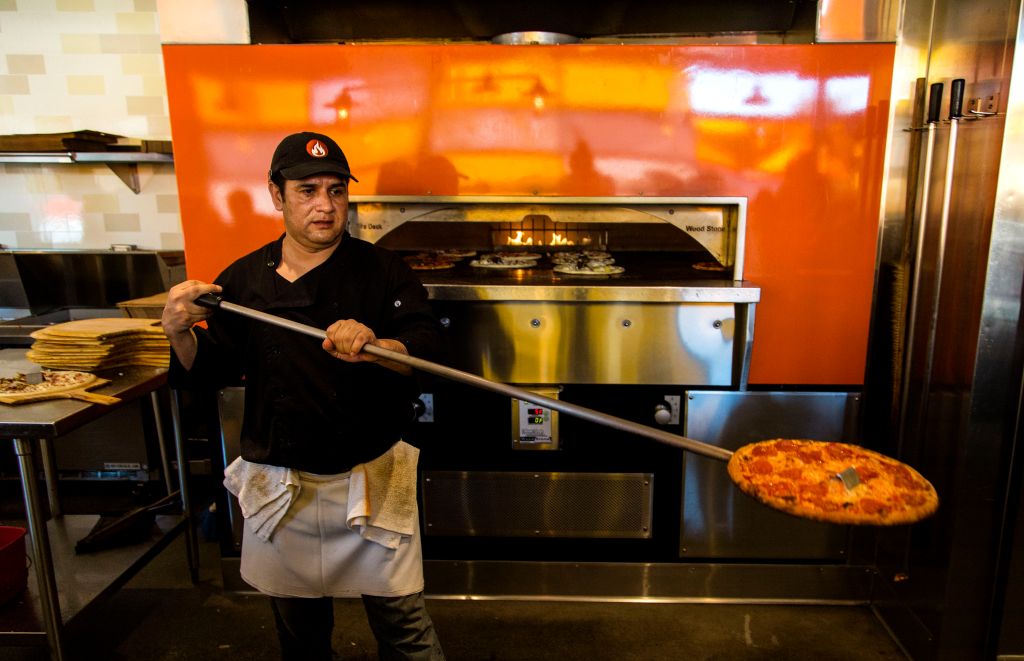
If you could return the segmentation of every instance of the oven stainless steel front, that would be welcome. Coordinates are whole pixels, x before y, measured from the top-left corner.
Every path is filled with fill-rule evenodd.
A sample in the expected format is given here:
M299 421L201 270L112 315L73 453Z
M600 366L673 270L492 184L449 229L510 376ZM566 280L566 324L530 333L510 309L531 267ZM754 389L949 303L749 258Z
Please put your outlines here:
M760 287L743 279L744 198L436 198L352 197L349 227L353 235L412 257L425 252L458 250L461 254L524 250L541 256L532 267L496 270L472 267L470 256L449 268L419 273L447 335L446 365L554 398L731 449L762 437L851 438L857 398L848 393L752 392L746 387ZM457 598L606 599L862 603L871 588L867 573L845 562L847 530L773 513L738 491L726 477L724 464L581 419L423 373L420 414L405 438L421 448L420 502L426 577L430 594ZM608 251L625 272L609 277L565 275L552 269L553 252L582 249ZM242 398L239 389L228 389L220 397L226 463L237 457ZM237 557L223 562L225 581L238 584ZM238 507L231 509L235 553L241 548Z
M446 365L645 424L682 434L685 392L690 388L742 389L746 383L759 288L742 280L745 201L741 198L353 198L349 229L354 235L410 256L425 252L458 249L464 252L528 252L543 256L529 268L494 270L471 266L471 257L448 269L419 272L447 334ZM421 493L426 558L513 560L673 561L679 559L685 458L682 451L535 406L436 378L424 377L423 394L427 411L409 435L421 448ZM625 272L610 276L565 275L552 269L554 253L584 249L608 252Z

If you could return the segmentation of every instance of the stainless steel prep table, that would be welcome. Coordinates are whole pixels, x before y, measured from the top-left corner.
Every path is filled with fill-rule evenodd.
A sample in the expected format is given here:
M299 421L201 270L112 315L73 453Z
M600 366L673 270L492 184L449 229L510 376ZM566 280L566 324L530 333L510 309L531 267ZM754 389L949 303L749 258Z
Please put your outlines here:
M0 607L0 645L5 637L15 644L31 644L42 632L25 631L29 626L42 620L52 660L61 661L64 657L63 624L96 598L118 588L184 529L188 546L187 561L191 577L196 580L198 551L194 535L187 486L187 467L181 435L176 394L172 392L170 398L183 511L182 515L157 517L157 529L149 540L142 544L77 557L73 549L75 542L89 532L98 516L61 516L53 457L53 444L61 435L107 414L120 405L106 406L68 399L0 407L0 438L11 439L16 453L27 515L36 589L30 584L23 603ZM130 367L97 372L111 382L94 391L121 398L123 403L147 395L151 398L168 491L171 486L161 424L161 413L156 391L166 385L166 370L158 368ZM0 377L37 370L39 366L25 359L23 349L2 349L0 353ZM33 446L39 447L53 518L48 522L44 519L33 459ZM57 574L62 580L58 589Z

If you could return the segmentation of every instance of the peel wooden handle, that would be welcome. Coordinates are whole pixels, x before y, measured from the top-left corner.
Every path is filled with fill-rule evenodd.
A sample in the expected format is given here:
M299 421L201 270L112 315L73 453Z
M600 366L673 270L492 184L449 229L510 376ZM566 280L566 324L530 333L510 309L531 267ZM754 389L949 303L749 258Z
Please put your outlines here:
M121 399L117 397L90 392L83 390L78 391L72 391L62 394L68 398L77 399L88 402L106 405L110 405L120 403Z
M0 403L15 405L32 403L57 399L75 399L92 403L107 405L115 404L121 402L121 399L117 397L93 393L83 390L48 393L25 394L9 396L0 396Z

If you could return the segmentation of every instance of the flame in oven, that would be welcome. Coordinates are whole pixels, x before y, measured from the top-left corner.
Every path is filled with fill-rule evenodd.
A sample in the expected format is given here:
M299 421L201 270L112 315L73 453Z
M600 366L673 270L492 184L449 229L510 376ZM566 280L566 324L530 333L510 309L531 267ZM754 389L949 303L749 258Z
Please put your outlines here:
M514 246L544 245L544 241L540 240L535 243L533 237L527 235L523 230L516 230L514 236L511 235L507 236L507 245ZM549 246L568 246L575 245L575 242L567 237L557 232L553 232Z
M531 236L526 237L524 242L524 232L521 230L517 230L514 237L512 236L508 236L507 245L533 245L533 237Z

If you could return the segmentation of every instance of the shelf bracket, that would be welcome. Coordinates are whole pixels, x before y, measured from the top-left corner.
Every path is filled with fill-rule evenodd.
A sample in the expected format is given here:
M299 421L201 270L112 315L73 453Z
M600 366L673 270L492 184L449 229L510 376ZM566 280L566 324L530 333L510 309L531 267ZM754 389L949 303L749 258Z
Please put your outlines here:
M161 152L72 152L0 152L0 163L31 163L44 164L67 163L103 163L129 187L136 195L142 191L138 174L138 163L173 163L173 154Z
M138 168L136 163L108 162L106 164L110 170L122 180L135 194L139 194L141 189L138 174Z

